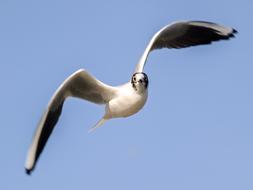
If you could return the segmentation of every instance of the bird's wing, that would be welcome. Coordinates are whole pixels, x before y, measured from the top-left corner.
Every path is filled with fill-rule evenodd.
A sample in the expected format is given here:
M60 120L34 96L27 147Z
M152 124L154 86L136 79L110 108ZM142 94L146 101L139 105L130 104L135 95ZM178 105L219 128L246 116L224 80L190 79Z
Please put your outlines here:
M204 44L209 44L214 41L222 40L226 40L234 36L237 31L231 27L227 27L219 25L215 23L208 22L202 21L184 21L180 22L176 22L171 24L164 27L155 34L150 41L143 54L136 67L135 72L143 72L144 66L150 51L157 49L166 48L176 48L176 49L199 45Z
M103 83L92 76L86 71L81 69L74 73L64 81L56 91L48 105L38 125L37 129L33 138L33 141L30 147L27 158L25 168L28 175L34 169L36 162L40 155L44 147L58 120L61 113L64 102L65 99L70 96L75 97L81 98L95 103L102 104L106 103L116 94L116 89Z

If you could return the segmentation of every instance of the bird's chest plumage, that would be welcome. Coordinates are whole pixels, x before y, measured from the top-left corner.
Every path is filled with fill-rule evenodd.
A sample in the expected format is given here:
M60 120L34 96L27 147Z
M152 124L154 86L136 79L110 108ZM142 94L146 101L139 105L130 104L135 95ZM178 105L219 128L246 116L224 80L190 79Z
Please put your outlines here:
M140 93L136 92L131 86L131 90L127 89L125 90L121 90L119 95L115 98L110 101L106 106L106 117L110 118L123 117L127 117L136 113L143 107L147 99L148 93L146 89L144 92Z

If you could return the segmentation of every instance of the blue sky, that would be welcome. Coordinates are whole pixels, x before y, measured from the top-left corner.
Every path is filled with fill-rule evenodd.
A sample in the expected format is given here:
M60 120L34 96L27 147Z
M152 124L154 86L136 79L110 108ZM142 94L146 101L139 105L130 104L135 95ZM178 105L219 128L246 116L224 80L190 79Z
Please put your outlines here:
M38 189L119 189L123 190L136 189L211 190L238 189L249 190L253 188L253 155L252 151L253 141L253 115L252 34L253 30L252 19L252 1L211 0L171 1L164 0L136 1L96 1L65 0L51 1L47 0L41 1L13 1L1 0L0 5L0 84L1 88L0 103L1 120L0 137L0 174L1 180L0 189ZM27 151L37 124L51 96L60 83L73 72L82 67L104 82L113 85L121 84L129 80L137 62L152 35L163 26L176 20L205 20L219 23L236 28L239 32L236 38L230 41L215 43L211 45L178 50L160 50L151 53L145 70L150 79L149 98L143 110L137 114L126 119L116 119L110 121L90 135L86 132L103 116L103 107L76 99L69 99L65 104L62 116L43 153L32 176L27 176L23 170Z

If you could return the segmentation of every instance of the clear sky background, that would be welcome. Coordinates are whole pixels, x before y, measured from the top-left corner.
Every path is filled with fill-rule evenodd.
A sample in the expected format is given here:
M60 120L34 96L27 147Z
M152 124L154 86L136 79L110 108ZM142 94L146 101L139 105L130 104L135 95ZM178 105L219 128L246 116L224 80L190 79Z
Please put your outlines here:
M253 190L253 184L253 87L252 35L253 31L252 16L253 1L249 0L234 1L230 0L160 0L120 1L74 0L14 1L0 0L0 84L1 88L0 101L1 124L0 131L0 189L9 190L82 189L135 190L139 189L150 190L158 189L189 190ZM129 80L136 64L153 34L163 26L176 20L203 20L215 22L236 28L239 32L236 39L215 43L211 45L178 50L160 50L151 53L145 69L150 81L148 101L143 110L132 117L112 120L91 134L86 133L102 116L104 108L79 99L69 99L65 104L62 115L31 177L25 174L24 165L28 149L38 122L51 96L63 80L79 68L84 68L99 79L110 85L119 85Z

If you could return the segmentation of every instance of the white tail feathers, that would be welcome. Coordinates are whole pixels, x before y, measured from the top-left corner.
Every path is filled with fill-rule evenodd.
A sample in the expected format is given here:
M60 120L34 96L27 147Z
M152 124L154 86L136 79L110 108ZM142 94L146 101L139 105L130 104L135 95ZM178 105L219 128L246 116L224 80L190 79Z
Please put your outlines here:
M91 128L88 132L88 133L92 132L96 129L98 128L105 123L108 119L103 118L99 120L96 124L96 125Z

